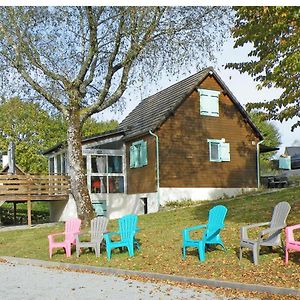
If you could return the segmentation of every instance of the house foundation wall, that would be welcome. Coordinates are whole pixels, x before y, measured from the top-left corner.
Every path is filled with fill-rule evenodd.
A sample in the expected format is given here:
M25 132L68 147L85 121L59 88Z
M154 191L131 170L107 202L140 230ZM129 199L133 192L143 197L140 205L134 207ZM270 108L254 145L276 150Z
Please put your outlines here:
M231 197L252 191L256 191L256 188L160 188L160 204L163 206L167 204L168 202L190 200L194 201L209 200L215 200L223 198Z
M256 188L160 188L159 199L157 193L144 193L127 195L129 194L110 194L107 198L106 203L107 207L106 216L110 219L117 219L128 214L140 214L153 213L158 211L160 206L165 206L168 202L190 200L195 201L214 200L231 197L256 190ZM77 217L76 203L71 195L68 201L58 201L50 203L50 217L51 221L65 221L73 217ZM97 200L93 198L93 202L97 202Z
M77 217L77 213L76 204L74 199L72 195L70 193L68 201L52 201L49 206L50 208L50 221L53 222L64 221L64 222L72 218L73 218Z

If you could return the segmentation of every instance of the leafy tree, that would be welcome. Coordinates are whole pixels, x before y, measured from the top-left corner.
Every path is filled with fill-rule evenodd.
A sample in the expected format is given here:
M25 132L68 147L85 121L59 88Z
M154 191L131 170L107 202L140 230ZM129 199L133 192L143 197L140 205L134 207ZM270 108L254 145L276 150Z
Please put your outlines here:
M67 126L65 121L58 115L49 115L47 111L41 108L38 103L24 102L17 98L3 101L0 105L0 149L4 152L7 150L9 142L12 141L16 144L16 160L19 166L27 173L47 173L47 159L40 153L45 150L66 139L66 132ZM98 134L108 130L114 129L117 125L117 121L112 121L100 123L90 118L84 123L83 134L88 135Z
M93 211L83 170L81 143L81 131L83 123L92 115L115 105L122 96L128 86L133 84L142 77L155 78L164 70L175 73L196 60L200 64L214 57L215 50L219 49L225 37L231 18L231 9L227 7L52 7L2 7L0 11L0 65L2 61L2 73L8 80L13 71L17 71L20 77L14 76L14 86L20 87L23 80L30 89L27 93L32 90L62 113L67 125L67 137L72 193L76 201L78 214L85 222L92 217Z
M262 134L264 138L264 145L272 147L277 147L281 144L279 131L275 125L266 120L266 116L262 113L257 111L253 111L249 113L251 119L260 131ZM265 153L261 153L260 156L260 161L262 172L262 173L266 173L268 171L273 168L273 164L270 162L270 158L272 157L274 153L272 152L267 152Z
M253 49L248 55L251 59L250 61L241 63L234 63L228 64L228 67L237 69L243 73L247 73L259 82L258 88L267 87L274 87L282 89L282 93L278 98L258 103L252 103L248 104L248 109L258 108L265 112L268 119L283 121L296 117L296 121L291 128L292 130L300 125L299 115L300 97L300 51L299 47L300 43L300 8L291 6L272 6L268 7L235 7L237 17L233 31L233 35L236 39L235 43L235 47L240 47L248 43L252 43Z

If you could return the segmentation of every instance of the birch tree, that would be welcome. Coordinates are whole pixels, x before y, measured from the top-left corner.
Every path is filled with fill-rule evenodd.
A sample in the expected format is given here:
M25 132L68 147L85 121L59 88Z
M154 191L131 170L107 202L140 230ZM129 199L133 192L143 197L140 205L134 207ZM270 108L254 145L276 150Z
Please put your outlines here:
M150 80L161 74L162 70L174 73L188 65L192 64L201 66L214 58L214 54L222 44L231 21L231 10L227 7L2 7L0 11L0 71L5 89L2 94L15 90L22 93L21 98L27 95L36 96L39 101L45 101L62 113L67 124L67 139L72 193L76 201L79 218L86 222L94 215L83 171L83 161L81 149L81 136L83 123L91 116L117 104L127 88L135 84L142 77Z

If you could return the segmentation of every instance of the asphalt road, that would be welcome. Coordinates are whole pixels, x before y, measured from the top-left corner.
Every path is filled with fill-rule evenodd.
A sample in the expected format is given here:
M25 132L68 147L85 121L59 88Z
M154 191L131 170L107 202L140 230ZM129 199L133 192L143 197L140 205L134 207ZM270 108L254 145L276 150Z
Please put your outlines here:
M201 291L190 288L175 287L170 285L136 281L114 276L61 270L22 264L5 262L0 262L0 298L7 300L15 299L30 300L41 299L46 300L51 299L87 299L91 300L96 299L129 300L146 299L168 300L183 299L204 299L209 300L218 299L222 300L231 298L218 296L210 291L203 290Z

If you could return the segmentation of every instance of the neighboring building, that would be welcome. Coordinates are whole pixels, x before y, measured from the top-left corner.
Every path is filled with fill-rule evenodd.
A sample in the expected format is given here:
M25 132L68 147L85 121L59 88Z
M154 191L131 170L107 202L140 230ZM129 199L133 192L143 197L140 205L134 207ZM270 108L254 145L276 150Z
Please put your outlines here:
M300 169L300 147L298 146L292 146L290 147L286 147L283 155L280 156L279 161L279 169L291 170L292 169Z
M83 139L82 144L83 154L85 158L88 189L96 209L102 210L111 218L117 218L127 213L138 212L155 212L169 201L189 199L196 200L209 200L234 195L257 188L259 171L258 166L259 145L263 138L259 131L252 122L246 112L215 71L211 68L207 68L145 99L126 117L116 130L104 134ZM66 148L61 144L45 152L49 159L49 173L66 173L68 169L66 158Z

